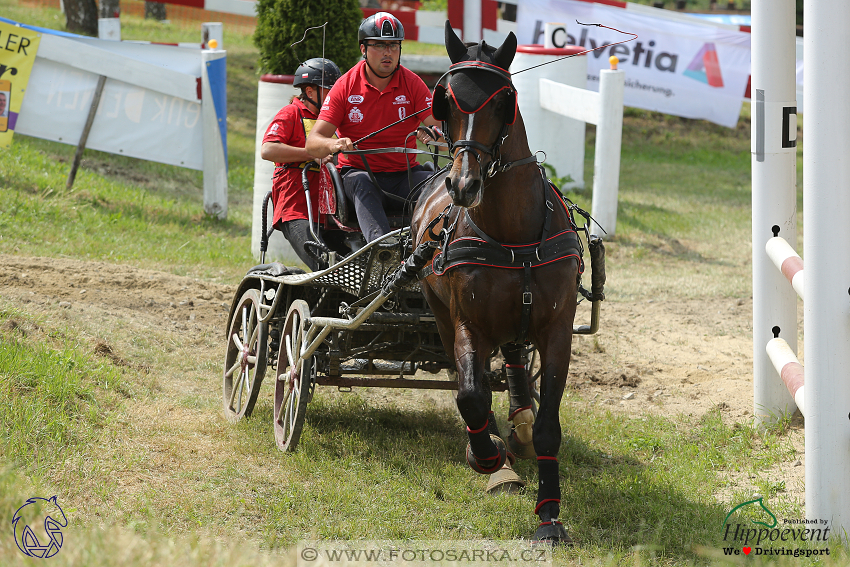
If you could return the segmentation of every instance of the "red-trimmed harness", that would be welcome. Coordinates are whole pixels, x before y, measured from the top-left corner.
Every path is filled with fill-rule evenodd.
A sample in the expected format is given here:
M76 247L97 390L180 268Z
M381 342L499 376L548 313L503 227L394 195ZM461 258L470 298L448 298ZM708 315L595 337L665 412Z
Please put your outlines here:
M545 203L546 208L541 240L525 244L507 244L499 243L480 229L471 219L467 209L459 210L450 221L454 205L450 205L428 225L429 236L436 242L440 251L433 255L430 265L424 267L418 274L419 280L434 274L440 277L452 269L465 266L477 266L508 269L524 269L524 276L520 332L516 342L523 343L527 342L532 302L531 283L531 269L575 257L579 262L579 274L584 272L583 246L577 235L578 228L573 215L574 209L584 216L586 213L574 205L567 205L560 193L546 179L546 184L556 196L555 201L561 203L572 227L550 236L551 220L555 207L550 196L546 196ZM452 237L461 214L478 237ZM442 220L443 226L438 235L434 229Z

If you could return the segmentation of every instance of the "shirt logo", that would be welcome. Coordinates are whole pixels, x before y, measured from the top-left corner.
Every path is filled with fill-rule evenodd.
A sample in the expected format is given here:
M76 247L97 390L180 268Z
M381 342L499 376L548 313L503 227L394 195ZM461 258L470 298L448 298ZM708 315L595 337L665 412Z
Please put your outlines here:
M349 121L355 123L361 123L364 117L362 113L358 107L353 107L348 115Z
M406 95L401 94L395 97L394 105L395 104L397 105L402 104L410 104L410 101L408 101Z
M349 103L355 104L359 104L363 102L364 101L364 97L360 95L351 95L347 99Z
M268 133L271 134L275 133L277 130L279 125L276 122L274 125L273 123L269 129Z

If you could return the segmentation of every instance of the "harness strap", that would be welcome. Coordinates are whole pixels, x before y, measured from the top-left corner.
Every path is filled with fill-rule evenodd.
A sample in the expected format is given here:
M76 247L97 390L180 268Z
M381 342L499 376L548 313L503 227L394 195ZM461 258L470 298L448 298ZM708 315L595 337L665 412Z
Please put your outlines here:
M482 231L473 221L470 216L468 209L464 209L465 220L477 235L491 246L498 247L511 255L511 262L514 262L514 255L513 251L507 248Z
M582 253L581 243L573 229L567 229L548 238L546 247L541 251L541 243L536 243L495 247L483 239L471 237L461 237L446 244L440 243L441 251L436 254L431 264L423 269L419 276L420 280L432 274L442 275L451 269L462 266L480 266L511 269L522 269L527 262L533 268L552 263L572 257L580 260Z
M517 341L519 343L525 343L527 339L530 322L530 318L532 303L532 294L530 289L531 279L531 263L527 262L523 264L524 268L524 278L522 300L522 306L520 332Z

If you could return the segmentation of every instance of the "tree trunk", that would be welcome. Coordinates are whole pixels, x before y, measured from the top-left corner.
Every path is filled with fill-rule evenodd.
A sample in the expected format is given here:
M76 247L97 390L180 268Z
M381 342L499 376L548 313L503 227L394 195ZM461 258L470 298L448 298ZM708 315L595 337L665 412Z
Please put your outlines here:
M160 21L167 19L166 10L166 6L164 3L145 1L145 19L154 19Z
M120 14L120 0L100 0L100 6L99 17L104 18L118 18Z
M82 34L96 37L98 34L98 10L95 0L64 0L64 6L66 17L66 25L69 32Z

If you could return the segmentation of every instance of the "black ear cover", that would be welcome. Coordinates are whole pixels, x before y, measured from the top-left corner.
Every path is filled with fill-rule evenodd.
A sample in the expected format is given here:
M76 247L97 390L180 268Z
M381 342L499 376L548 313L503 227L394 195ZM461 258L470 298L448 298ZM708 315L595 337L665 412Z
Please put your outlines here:
M517 95L515 90L511 89L510 94L507 101L507 106L505 110L505 116L504 120L507 125L511 125L515 122L517 115Z
M434 89L432 101L432 116L437 120L444 121L448 120L449 112L449 106L446 87L442 84L437 84Z

